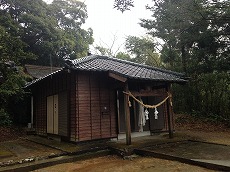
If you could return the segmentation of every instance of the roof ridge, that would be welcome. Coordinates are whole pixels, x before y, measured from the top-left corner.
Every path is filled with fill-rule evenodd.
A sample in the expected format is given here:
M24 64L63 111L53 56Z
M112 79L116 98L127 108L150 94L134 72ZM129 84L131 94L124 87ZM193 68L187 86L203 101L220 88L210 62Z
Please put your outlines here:
M166 69L164 69L157 67L147 65L143 64L136 63L131 61L115 58L115 57L99 55L89 55L91 56L87 56L79 59L71 60L74 61L74 65L75 67L78 63L79 64L90 61L91 60L98 58L103 59L108 59L119 62L126 62L124 63L132 65L136 66L143 67L150 69L156 70L157 71L164 72L175 75L179 76L183 76L184 74L177 72ZM79 60L79 62L75 62L78 60Z
M111 57L111 59L115 61L126 62L127 64L131 64L136 66L143 67L150 69L159 70L157 71L165 72L181 76L183 76L183 74L178 72L176 72L166 69L158 68L160 67L150 66L145 64L141 64L126 60L115 58Z
M71 60L74 66L75 66L82 63L87 62L91 60L96 59L98 55L89 55L91 56L87 56L77 59Z

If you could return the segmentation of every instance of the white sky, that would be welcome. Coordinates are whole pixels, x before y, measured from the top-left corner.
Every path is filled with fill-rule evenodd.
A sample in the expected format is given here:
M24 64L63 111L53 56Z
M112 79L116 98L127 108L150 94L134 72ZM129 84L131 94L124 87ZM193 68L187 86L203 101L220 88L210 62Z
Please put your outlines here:
M91 28L93 29L94 45L99 45L109 49L112 45L113 41L115 41L115 45L113 47L113 53L115 53L121 45L120 51L124 50L125 37L129 35L136 36L144 36L146 32L145 29L141 28L139 24L140 18L150 18L151 14L150 11L145 9L145 5L152 2L152 0L134 0L134 6L136 7L131 8L131 11L126 11L122 13L113 8L114 0L85 0L85 3L87 6L88 18L83 26L84 29ZM52 0L43 0L47 2L52 2ZM91 46L91 50L93 54L93 49ZM80 1L84 2L84 0Z

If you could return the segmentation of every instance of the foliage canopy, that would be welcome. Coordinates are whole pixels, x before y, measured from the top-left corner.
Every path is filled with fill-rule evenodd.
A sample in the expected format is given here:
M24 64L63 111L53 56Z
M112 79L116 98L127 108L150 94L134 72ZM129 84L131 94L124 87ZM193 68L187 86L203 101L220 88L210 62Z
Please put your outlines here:
M31 54L35 57L37 57L37 61L31 61L25 60L25 62L34 63L42 65L50 65L51 60L54 66L61 66L63 58L79 58L79 57L87 54L89 44L93 43L92 33L92 29L86 30L81 28L87 17L87 13L85 4L79 1L67 0L54 0L52 4L47 4L41 0L37 0L32 2L29 0L7 0L1 1L0 8L0 16L1 26L11 35L19 38L23 45L25 45L23 51Z
M2 114L12 113L12 106L24 97L23 87L28 77L23 72L23 68L19 67L24 65L26 63L40 65L62 66L64 59L68 58L75 59L87 55L89 46L93 41L92 37L93 33L92 29L85 30L80 28L87 18L87 14L86 5L80 1L72 0L54 0L52 4L47 4L41 0L32 1L30 0L1 0L0 3L0 110Z
M145 7L153 13L151 19L141 19L140 25L147 29L147 33L153 38L161 39L164 43L162 47L160 59L167 68L185 73L190 78L190 82L185 86L174 86L175 96L175 105L174 109L178 112L196 113L212 119L229 123L230 119L229 109L230 91L230 7L230 2L227 0L155 0ZM137 62L143 63L143 59L146 48L145 44L140 43L141 38L129 37L126 43L126 47L128 51L134 53L137 58ZM122 5L128 0L122 0L118 2L115 1L117 9L123 12L133 6L133 1L128 8Z
M228 107L230 96L230 76L229 72L230 66L230 23L230 8L229 10L230 3L229 1L211 0L186 0L159 0L154 2L152 6L147 6L147 9L151 10L152 14L152 19L141 19L141 26L148 30L148 34L153 37L162 39L164 42L161 53L161 58L168 68L182 72L191 78L189 84L183 88L179 87L175 87L175 95L180 95L175 99L176 103L176 110L190 113L194 111L207 117L213 117L219 120L230 121L229 106Z

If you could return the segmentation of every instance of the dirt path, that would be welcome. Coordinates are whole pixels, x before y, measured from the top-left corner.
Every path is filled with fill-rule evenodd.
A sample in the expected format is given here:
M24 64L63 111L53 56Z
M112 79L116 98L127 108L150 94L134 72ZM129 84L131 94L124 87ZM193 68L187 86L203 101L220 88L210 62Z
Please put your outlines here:
M141 172L163 172L161 171L168 172L180 172L184 171L193 172L204 172L213 171L207 169L195 166L185 164L173 161L164 160L155 158L142 157L138 157L132 160L124 160L116 156L104 156L106 157L94 158L89 160L81 161L70 163L61 164L33 171L36 172L64 172L62 171L69 172Z
M177 130L177 134L191 137L192 138L212 143L216 143L221 144L230 145L230 131L210 131L188 130L183 130L179 129L181 130Z
M230 128L226 127L224 124L207 121L201 119L197 117L196 118L190 115L179 114L175 114L175 121L176 135L181 136L188 136L192 138L213 143L216 143L230 145Z

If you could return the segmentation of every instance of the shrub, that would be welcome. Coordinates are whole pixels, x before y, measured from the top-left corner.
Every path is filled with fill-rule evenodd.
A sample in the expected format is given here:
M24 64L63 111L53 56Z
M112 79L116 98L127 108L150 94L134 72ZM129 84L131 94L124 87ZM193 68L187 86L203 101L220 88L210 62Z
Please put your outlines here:
M12 123L12 121L9 114L7 112L6 113L4 109L0 109L0 125L3 126L10 126Z

